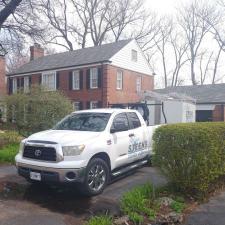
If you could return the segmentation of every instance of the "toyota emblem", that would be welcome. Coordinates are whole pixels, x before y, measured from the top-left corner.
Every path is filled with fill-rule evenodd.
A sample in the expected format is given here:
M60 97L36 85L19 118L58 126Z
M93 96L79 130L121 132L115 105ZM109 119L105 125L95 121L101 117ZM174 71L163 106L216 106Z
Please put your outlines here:
M42 153L42 151L38 149L34 151L36 152L34 153L36 157L40 157Z

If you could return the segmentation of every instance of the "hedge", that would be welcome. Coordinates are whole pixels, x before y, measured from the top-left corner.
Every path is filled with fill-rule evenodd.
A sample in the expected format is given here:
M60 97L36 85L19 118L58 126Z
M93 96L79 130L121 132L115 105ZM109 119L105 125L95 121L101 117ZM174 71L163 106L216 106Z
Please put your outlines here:
M156 165L160 167L162 171L167 177L174 187L187 194L191 194L195 196L204 196L207 192L212 184L221 176L225 174L225 123L189 123L187 124L181 124L167 125L159 127L154 134L153 139L153 150L155 153L154 161Z

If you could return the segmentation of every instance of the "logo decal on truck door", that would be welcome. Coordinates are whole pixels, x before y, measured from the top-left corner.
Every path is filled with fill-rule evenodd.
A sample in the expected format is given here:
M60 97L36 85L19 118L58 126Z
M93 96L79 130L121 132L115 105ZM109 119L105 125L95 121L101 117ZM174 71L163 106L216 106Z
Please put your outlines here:
M138 138L132 138L129 145L128 152L128 157L135 157L140 155L144 153L144 150L147 150L148 146L148 142L146 141L142 141L144 142L140 141L140 139Z

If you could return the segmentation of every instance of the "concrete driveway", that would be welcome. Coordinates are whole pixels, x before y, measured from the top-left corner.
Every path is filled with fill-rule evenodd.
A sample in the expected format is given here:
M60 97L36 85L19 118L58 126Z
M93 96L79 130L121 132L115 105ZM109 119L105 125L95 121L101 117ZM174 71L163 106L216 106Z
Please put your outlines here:
M138 185L150 182L156 186L165 184L166 181L155 168L147 167L142 168L114 182L107 187L103 194L95 197L89 198L81 196L75 187L49 187L42 185L30 185L22 178L16 175L16 171L14 167L10 166L8 167L0 167L0 183L5 186L1 188L3 191L0 195L0 225L78 225L82 225L85 219L97 213L110 213L114 215L119 214L119 202L123 193Z

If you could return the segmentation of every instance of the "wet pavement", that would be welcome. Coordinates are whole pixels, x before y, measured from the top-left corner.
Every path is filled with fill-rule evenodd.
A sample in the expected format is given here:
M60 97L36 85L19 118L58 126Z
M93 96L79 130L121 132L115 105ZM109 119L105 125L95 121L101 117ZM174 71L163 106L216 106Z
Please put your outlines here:
M165 178L159 173L157 169L150 167L144 167L110 184L101 195L90 198L81 195L77 190L75 186L60 187L56 186L36 185L30 185L22 178L17 175L15 167L0 167L0 184L4 184L4 187L0 187L3 191L0 195L0 225L80 225L84 224L84 220L99 213L109 213L113 215L117 215L120 213L119 204L120 199L123 193L138 185L150 182L156 186L162 185L166 183Z

